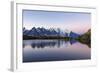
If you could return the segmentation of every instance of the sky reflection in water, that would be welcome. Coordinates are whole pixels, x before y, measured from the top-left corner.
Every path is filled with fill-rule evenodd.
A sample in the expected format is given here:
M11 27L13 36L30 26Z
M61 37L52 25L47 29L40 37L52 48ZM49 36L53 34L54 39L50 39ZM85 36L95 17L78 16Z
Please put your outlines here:
M23 40L23 62L32 62L47 61L54 61L69 60L76 60L91 59L91 49L85 44L83 44L74 40L66 41L68 40Z

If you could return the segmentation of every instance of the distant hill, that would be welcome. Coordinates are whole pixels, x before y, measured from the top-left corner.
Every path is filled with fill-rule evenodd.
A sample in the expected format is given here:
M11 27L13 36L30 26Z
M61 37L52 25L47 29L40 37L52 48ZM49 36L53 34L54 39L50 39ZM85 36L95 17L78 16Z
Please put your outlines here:
M88 30L88 31L79 37L79 41L82 43L88 44L89 48L91 45L91 29Z
M74 38L75 39L79 37L80 35L76 33L71 31L69 36L70 38Z

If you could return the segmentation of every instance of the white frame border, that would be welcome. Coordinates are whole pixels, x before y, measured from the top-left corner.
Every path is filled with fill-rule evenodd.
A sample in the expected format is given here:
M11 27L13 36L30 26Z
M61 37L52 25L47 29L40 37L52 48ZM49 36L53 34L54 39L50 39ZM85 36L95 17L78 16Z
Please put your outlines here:
M51 68L49 69L59 68L74 67L87 66L96 65L97 62L96 61L97 57L96 59L96 48L93 41L95 40L95 32L96 16L96 8L92 7L83 7L71 6L67 6L51 5L45 5L37 4L27 3L23 4L25 3L12 2L11 4L12 8L11 13L12 11L12 18L11 16L12 23L11 21L12 27L12 44L11 55L12 53L11 62L11 70L16 71L16 70L18 71L39 69L47 69ZM92 24L91 26L92 30L91 30L94 35L91 35L91 40L92 38L91 45L92 48L91 51L92 49L91 54L92 52L91 57L93 59L89 60L80 60L66 61L62 61L46 62L41 62L29 63L23 64L22 61L22 51L18 49L21 48L22 48L22 38L19 38L22 36L22 15L21 13L22 9L40 10L53 11L63 11L78 12L90 12L92 15L91 20L92 18ZM21 25L17 25L17 24L21 24ZM44 67L47 66L49 67ZM31 68L33 69L30 69Z

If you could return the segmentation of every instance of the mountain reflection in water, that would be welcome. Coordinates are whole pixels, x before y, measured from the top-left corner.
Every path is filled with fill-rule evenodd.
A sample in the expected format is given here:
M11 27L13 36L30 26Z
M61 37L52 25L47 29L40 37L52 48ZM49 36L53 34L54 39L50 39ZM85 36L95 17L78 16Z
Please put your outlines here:
M62 45L66 43L70 42L71 46L72 45L78 41L74 40L69 40L71 41L63 40L31 40L29 41L25 40L23 41L28 41L23 43L23 48L28 45L31 45L32 48L39 48L52 47L58 47L58 48Z
M23 62L33 62L48 61L53 61L68 60L76 60L91 59L91 51L90 47L86 44L83 44L75 40L69 40L71 41L65 40L58 40L54 39L56 40L23 40Z

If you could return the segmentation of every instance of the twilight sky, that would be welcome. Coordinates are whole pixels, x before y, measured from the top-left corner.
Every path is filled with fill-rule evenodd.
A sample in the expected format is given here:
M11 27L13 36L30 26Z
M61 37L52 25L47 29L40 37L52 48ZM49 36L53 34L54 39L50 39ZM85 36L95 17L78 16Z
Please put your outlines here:
M52 28L56 28L54 29L59 28L62 30L67 31L67 30L75 32L80 34L84 33L90 29L91 27L91 14L89 13L84 13L80 12L82 13L77 12L79 13L73 12L57 12L45 11L41 11L27 10L23 10L23 27L25 27L27 29L31 29L33 27L39 27Z

